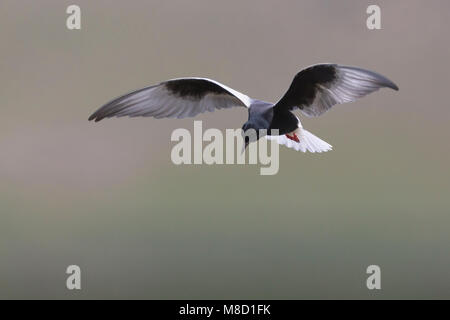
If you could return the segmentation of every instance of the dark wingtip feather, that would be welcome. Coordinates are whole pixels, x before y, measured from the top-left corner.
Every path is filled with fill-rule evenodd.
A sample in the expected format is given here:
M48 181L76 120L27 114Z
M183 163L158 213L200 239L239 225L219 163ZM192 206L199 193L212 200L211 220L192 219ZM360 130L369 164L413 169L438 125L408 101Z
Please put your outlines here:
M390 88L396 91L399 91L399 87L394 83L392 81L392 86Z
M105 118L105 116L98 113L100 112L97 111L93 113L88 119L88 121L90 121L94 120L94 122L98 122Z
M90 121L94 120L94 122L98 122L107 117L112 115L107 114L110 112L110 103L107 104L101 107L92 114L88 119L88 121Z
M94 120L94 122L97 122L101 120L101 118L97 116L97 112L94 112L88 119L88 121L90 121Z
M383 76L378 74L381 80L380 84L384 86L385 87L390 88L396 91L399 91L399 88L394 82Z

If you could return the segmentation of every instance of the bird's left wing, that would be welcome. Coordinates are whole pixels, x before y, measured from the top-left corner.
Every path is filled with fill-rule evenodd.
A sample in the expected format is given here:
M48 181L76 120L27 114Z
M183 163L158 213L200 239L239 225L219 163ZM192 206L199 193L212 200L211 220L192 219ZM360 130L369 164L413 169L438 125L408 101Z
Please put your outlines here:
M180 78L170 80L126 94L111 101L100 108L89 117L89 120L99 121L105 118L128 116L133 117L178 118L193 117L201 113L218 109L236 107L234 106L249 107L253 100L247 96L216 81L204 78Z
M282 98L275 105L275 110L282 109L292 110L299 108L304 115L311 116L318 116L324 113L334 105L354 101L381 88L386 87L397 90L399 89L394 83L385 77L375 72L355 67L343 66L335 64L317 64L300 71L293 80L288 90Z

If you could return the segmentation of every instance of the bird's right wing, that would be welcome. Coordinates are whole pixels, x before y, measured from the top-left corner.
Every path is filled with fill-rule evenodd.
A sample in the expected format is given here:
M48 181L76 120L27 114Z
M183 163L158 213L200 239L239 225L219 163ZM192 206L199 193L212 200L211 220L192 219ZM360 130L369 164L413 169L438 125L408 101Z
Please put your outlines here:
M335 64L317 64L300 71L293 80L288 90L282 98L276 104L274 108L292 110L299 108L304 115L311 116L318 116L324 113L334 105L354 101L381 88L386 87L396 90L399 89L394 83L385 77L377 73L359 68L355 67L343 66Z
M129 116L133 117L178 118L193 117L201 113L218 109L236 107L234 106L249 107L253 100L247 96L216 81L204 78L181 78L166 81L159 84L141 89L127 94L115 99L101 107L89 117L89 120L99 121L105 118Z

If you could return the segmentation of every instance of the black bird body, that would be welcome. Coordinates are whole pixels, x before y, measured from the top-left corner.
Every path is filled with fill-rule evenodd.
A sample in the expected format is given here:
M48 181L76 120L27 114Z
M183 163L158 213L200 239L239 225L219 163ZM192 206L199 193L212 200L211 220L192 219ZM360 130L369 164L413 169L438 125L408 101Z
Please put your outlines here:
M278 130L279 135L283 135L294 131L298 128L299 120L291 111L285 110L281 110L276 108L272 108L273 112L272 111L273 117L269 128L269 132L272 130Z
M90 116L89 120L99 121L104 118L128 116L132 117L177 118L193 117L202 112L238 106L248 108L248 121L241 127L244 131L255 129L257 133L262 129L267 130L268 134L266 138L300 151L323 152L331 150L331 145L302 128L299 118L292 111L299 109L305 116L318 116L324 113L334 105L353 101L379 89L385 87L398 90L397 86L387 78L374 72L364 69L333 64L317 64L298 72L287 91L276 104L251 98L233 89L213 80L205 78L183 78L170 80L126 94L107 103ZM270 134L273 129L279 130L277 135ZM261 138L258 134L257 139Z

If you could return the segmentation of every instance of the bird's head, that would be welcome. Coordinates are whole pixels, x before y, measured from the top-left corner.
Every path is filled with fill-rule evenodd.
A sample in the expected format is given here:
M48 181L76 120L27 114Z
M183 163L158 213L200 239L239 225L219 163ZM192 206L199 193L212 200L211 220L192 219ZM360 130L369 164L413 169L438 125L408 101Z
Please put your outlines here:
M243 125L242 130L242 135L244 142L244 149L242 150L245 150L249 144L250 143L258 140L259 138L259 132L257 128L252 122L248 121Z

